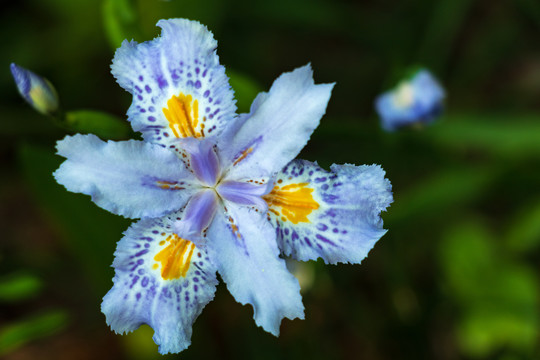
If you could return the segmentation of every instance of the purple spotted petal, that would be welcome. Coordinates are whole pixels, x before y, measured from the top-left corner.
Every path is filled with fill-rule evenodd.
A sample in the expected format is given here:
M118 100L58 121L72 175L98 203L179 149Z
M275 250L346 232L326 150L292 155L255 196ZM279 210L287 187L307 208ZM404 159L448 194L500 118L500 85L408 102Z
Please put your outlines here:
M234 116L236 109L235 102L224 67L220 65L216 51L217 43L210 31L198 22L185 19L159 20L157 25L163 29L161 35L153 40L142 43L124 41L121 47L116 51L111 69L119 84L133 95L133 102L127 114L134 130L142 132L145 140L154 143L158 143L168 146L177 138L194 137L213 137L221 132ZM174 101L174 96L179 97L180 101ZM167 117L166 108L172 116Z
M262 196L268 193L272 188L266 184L257 184L245 182L231 181L222 181L217 188L218 193L226 200L236 203L236 204L253 206L257 207L261 211L265 213L268 207L266 203L262 198Z
M279 203L270 206L269 214L271 222L276 229L278 244L284 254L303 261L314 260L320 257L327 263L360 263L379 239L386 233L380 215L392 201L391 183L384 177L384 171L378 166L332 165L330 172L320 168L317 164L302 160L294 160L279 173L276 179L280 186L286 186L290 184L307 184L307 188L311 190L312 204L316 204L306 217L294 224L293 217L285 216ZM301 211L291 206L285 209L293 213Z
M163 279L164 264L163 259L155 258L170 246L174 246L174 241L183 241L176 238L169 227L165 225L167 219L146 219L133 224L118 243L113 265L115 269L114 285L104 298L101 307L107 322L115 332L122 334L136 330L141 324L148 324L155 332L153 338L162 354L179 352L188 347L191 341L192 325L206 304L213 299L216 285L216 269L209 259L205 251L187 243L184 258L189 266L184 276Z

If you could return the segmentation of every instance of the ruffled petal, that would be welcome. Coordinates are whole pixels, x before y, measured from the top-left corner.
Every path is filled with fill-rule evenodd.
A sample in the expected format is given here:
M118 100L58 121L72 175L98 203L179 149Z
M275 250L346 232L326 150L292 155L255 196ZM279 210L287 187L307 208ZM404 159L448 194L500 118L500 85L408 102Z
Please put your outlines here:
M249 304L253 305L255 322L265 330L277 336L281 321L284 317L291 319L304 317L299 284L296 278L288 271L284 260L279 257L279 251L275 239L275 231L261 214L249 208L228 203L226 213L218 213L209 229L208 251L212 260L216 263L219 272L231 293L237 301L243 304Z
M255 176L269 176L279 171L290 161L295 158L307 142L313 131L317 126L326 109L330 97L333 84L323 84L315 85L310 64L290 72L282 74L274 83L269 92L259 94L252 105L249 116L240 116L235 124L231 126L232 131L227 131L220 138L218 144L222 155L227 163L232 164L227 178L231 180L251 179Z
M153 338L161 354L178 353L189 346L192 332L192 325L206 304L213 299L217 282L215 274L216 269L203 249L198 248L192 243L178 237L172 233L166 219L145 219L136 223L129 228L118 244L113 265L115 269L114 286L104 297L101 310L105 314L107 322L115 332L122 334L136 330L141 324L147 324L155 330Z
M125 41L116 53L111 67L113 74L121 86L133 95L133 102L127 113L134 130L142 132L144 139L150 142L168 145L176 138L195 137L209 137L220 133L225 125L233 118L236 110L235 102L224 67L220 65L216 51L217 43L209 29L197 22L184 19L159 20L157 25L162 28L161 36L153 40L139 44L134 41Z
M116 214L131 218L148 217L157 217L182 208L193 193L199 188L198 181L174 153L157 145L134 140L119 142L104 142L94 135L78 135L68 136L57 143L58 154L67 159L54 174L55 179L70 191L90 195L97 205Z
M279 173L276 179L274 190L264 197L269 205L268 218L276 230L279 247L285 255L301 261L314 260L320 257L327 263L360 263L366 256L377 240L385 234L380 213L386 209L392 201L391 183L384 176L385 172L377 165L366 166L344 165L332 165L330 172L324 170L315 163L303 160L294 160Z

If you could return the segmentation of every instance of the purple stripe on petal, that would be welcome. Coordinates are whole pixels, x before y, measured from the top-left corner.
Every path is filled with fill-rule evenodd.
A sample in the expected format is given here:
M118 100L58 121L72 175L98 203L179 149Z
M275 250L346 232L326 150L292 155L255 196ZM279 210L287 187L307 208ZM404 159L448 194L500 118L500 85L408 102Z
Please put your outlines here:
M178 234L178 236L193 242L197 245L202 240L202 231L209 226L216 212L218 205L218 198L216 192L210 189L199 191L191 198L183 213L183 217L173 225L174 232Z
M180 142L181 146L190 154L191 158L190 165L191 163L191 168L196 176L202 183L211 187L215 185L220 174L220 166L218 157L214 150L213 143L209 141L195 139L193 138L187 138Z

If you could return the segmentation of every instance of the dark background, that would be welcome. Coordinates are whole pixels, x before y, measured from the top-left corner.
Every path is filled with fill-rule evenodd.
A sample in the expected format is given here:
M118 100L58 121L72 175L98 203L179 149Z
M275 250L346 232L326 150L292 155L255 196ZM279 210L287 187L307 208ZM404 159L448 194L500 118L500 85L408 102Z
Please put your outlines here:
M534 0L344 1L303 0L241 1L28 0L8 3L0 14L0 157L2 164L0 179L0 357L10 360L39 359L161 359L151 339L152 331L147 326L126 337L111 333L99 308L101 299L112 284L113 249L130 222L96 207L86 196L69 193L50 176L62 160L54 154L54 143L70 131L93 132L104 138L119 139L131 137L123 125L107 126L82 121L68 131L33 111L18 95L8 69L12 61L48 78L55 86L65 111L88 109L106 112L124 120L131 96L116 84L109 68L115 49L123 38L147 41L160 34L154 23L161 18L184 17L201 21L213 32L219 43L218 53L236 91L240 111L246 112L257 91L267 90L276 76L311 61L317 82L337 82L327 112L301 156L327 167L332 163L381 164L393 185L395 202L383 216L388 231L361 265L325 266L322 261L302 264L296 270L302 285L307 320L283 321L278 339L254 325L251 308L236 303L223 284L195 324L191 347L182 353L165 358L198 359L539 359L540 323L539 265L540 255L540 3ZM425 129L383 133L372 103L377 95L395 85L413 66L429 67L447 90L446 110L439 122Z

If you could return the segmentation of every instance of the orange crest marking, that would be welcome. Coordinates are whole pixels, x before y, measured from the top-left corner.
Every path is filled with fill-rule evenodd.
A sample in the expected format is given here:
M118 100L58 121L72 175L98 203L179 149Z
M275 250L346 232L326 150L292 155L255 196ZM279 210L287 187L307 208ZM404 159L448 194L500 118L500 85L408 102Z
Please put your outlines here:
M192 96L181 93L178 96L174 95L167 101L167 106L162 109L164 114L175 137L179 138L192 137L204 137L204 131L206 118L205 116L199 124L198 100L194 100Z
M240 162L246 158L253 150L253 149L251 146L250 148L243 150L240 156L234 161L233 166L235 166Z
M271 192L263 197L269 206L269 211L280 217L279 207L281 210L281 220L284 221L288 220L295 224L302 222L309 222L308 215L314 210L319 209L319 204L314 200L312 195L313 189L308 187L307 188L308 183L300 183L294 184L285 185L281 187L275 186Z
M161 188L161 189L170 190L182 190L186 189L176 182L166 181L156 181L157 186Z
M190 266L191 260L195 247L194 243L179 237L174 233L165 240L169 244L157 254L154 258L155 261L161 264L161 275L164 280L168 280L177 279L181 277L185 277ZM159 268L159 264L155 263L153 267L155 269Z

